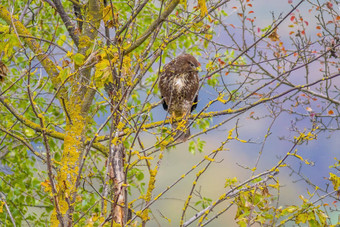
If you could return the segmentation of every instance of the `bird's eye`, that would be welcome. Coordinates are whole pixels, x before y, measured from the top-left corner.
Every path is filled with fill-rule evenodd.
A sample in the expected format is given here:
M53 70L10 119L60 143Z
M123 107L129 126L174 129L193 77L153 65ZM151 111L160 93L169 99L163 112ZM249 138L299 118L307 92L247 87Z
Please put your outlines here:
M195 67L196 67L195 64L189 61L190 66Z

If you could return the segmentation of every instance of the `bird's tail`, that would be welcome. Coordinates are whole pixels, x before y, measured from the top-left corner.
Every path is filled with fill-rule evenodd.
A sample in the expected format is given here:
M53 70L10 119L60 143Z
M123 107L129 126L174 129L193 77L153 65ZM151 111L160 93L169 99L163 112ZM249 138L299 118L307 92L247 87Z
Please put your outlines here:
M187 141L191 134L190 135L190 131L189 124L190 122L186 120L182 120L181 122L174 122L172 125L172 127L175 132L175 133L174 137L173 137L176 142L183 142Z

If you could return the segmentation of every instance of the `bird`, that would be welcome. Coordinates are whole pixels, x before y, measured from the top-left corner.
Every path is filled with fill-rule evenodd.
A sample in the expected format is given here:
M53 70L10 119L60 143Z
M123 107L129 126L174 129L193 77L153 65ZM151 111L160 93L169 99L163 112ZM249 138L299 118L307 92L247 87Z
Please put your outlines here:
M174 139L179 142L185 142L190 136L189 122L187 118L193 110L197 107L199 86L199 82L198 69L200 64L195 57L187 53L183 53L164 66L160 73L159 80L159 88L162 99L163 108L170 114L170 122L175 133ZM183 125L175 118L179 118L184 120Z

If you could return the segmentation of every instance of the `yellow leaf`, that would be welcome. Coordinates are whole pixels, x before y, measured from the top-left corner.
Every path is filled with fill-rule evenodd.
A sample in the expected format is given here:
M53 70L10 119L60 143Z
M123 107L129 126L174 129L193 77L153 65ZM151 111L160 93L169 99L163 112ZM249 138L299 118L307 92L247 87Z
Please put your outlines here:
M336 175L332 173L328 173L330 174L329 180L332 181L333 186L334 188L334 190L338 190L340 186L340 177L339 177Z
M79 39L79 48L83 48L89 46L92 42L90 38L91 37L85 36L81 36Z
M279 182L276 182L276 184L270 184L267 186L277 189L279 189L280 185Z
M40 183L42 187L43 186L45 188L44 191L47 192L51 192L52 190L51 185L49 181L50 180L45 180L45 181Z
M96 69L94 77L94 81L96 82L96 86L99 87L103 87L105 83L113 82L112 74L111 73L110 64L109 60L105 59L103 59L95 65Z
M278 28L274 29L274 31L267 37L271 39L271 41L275 41L273 42L278 41L279 41L279 35L277 33L277 29Z
M111 4L107 5L103 10L103 20L105 23L112 18L112 15Z
M0 201L0 213L3 213L3 209L4 201Z
M306 223L308 219L313 219L313 218L310 218L309 217L308 213L303 213L299 214L296 218L295 223L297 224L302 223ZM314 218L314 220L315 218L314 216Z
M198 5L200 9L201 13L201 17L203 17L208 14L207 6L206 5L206 1L204 0L198 0Z
M183 5L186 10L187 8L187 0L180 0L180 2L179 3Z
M68 51L66 55L70 58L73 56L73 53L69 51ZM81 38L80 37L80 39L81 39Z
M285 210L290 213L291 213L295 212L298 208L295 206L289 206L291 207L287 207Z
M213 36L214 35L209 34L205 34L205 38L209 40L211 40Z

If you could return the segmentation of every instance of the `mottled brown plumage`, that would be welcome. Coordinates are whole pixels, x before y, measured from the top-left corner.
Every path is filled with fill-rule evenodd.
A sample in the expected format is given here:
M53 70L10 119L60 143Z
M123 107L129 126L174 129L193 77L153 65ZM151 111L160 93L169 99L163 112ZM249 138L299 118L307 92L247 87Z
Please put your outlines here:
M176 118L181 117L185 120L188 115L194 110L197 104L199 84L198 71L197 69L200 65L196 58L189 54L182 54L164 66L164 68L160 75L159 87L163 100L163 108L169 112L172 118ZM182 130L177 130L176 134L175 139L182 142L186 141L190 135L190 130L187 126L189 122L186 122ZM176 130L178 126L178 123L175 123L171 126Z

